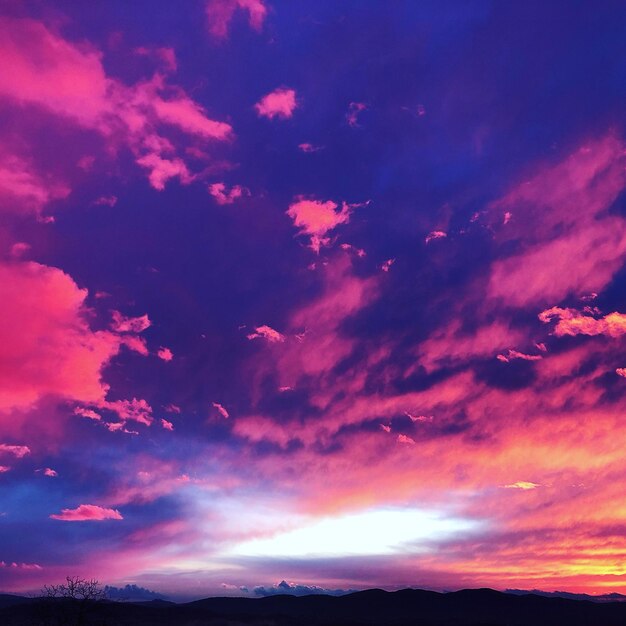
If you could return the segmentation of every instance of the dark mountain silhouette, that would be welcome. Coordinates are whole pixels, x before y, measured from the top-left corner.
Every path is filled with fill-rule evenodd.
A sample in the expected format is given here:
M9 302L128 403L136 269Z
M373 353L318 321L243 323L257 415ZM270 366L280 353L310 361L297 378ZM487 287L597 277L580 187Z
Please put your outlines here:
M410 589L394 592L373 589L341 596L316 595L302 596L277 595L263 598L210 598L183 604L154 601L137 603L108 601L93 603L88 611L81 613L80 622L74 620L71 601L47 601L0 595L0 623L4 626L35 626L39 624L77 626L244 626L481 626L626 626L626 604L619 602L595 602L530 594L519 595L499 592L489 589L474 589L445 593Z
M581 593L575 593L563 591L558 591L550 592L533 589L534 590L529 590L507 589L505 592L510 594L521 595L533 594L548 597L557 597L578 600L586 600L594 602L626 602L626 595L614 592L612 593L593 595Z

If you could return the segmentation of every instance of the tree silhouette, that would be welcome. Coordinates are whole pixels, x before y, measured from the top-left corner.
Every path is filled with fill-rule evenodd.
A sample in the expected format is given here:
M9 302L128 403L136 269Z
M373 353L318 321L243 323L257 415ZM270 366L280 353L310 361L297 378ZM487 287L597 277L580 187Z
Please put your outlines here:
M40 615L44 624L48 626L85 626L89 624L106 624L103 614L102 605L107 598L106 592L95 579L84 579L77 576L68 576L65 583L57 585L45 585L40 596Z

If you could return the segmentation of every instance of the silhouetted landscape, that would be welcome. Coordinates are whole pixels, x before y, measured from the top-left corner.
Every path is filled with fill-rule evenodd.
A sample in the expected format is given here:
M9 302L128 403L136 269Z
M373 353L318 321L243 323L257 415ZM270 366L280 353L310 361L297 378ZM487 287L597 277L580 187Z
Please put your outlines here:
M618 601L596 602L519 592L505 593L487 589L472 589L446 593L408 589L394 592L372 589L341 596L317 595L301 596L279 595L257 599L228 597L215 597L182 604L159 600L144 602L117 602L105 601L84 603L59 599L28 598L11 595L0 595L0 624L7 626L170 626L227 626L250 625L258 626L327 625L461 626L584 625L612 626L626 624L626 604Z

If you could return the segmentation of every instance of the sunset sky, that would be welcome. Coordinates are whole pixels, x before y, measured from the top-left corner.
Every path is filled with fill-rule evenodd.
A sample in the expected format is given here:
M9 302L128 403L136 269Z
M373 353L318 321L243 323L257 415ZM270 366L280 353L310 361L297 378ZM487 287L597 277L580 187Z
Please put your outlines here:
M132 584L173 597L268 594L277 591L488 587L626 593L626 4L619 0L396 0L105 0L2 0L0 15L0 592L28 592L75 574L117 586Z

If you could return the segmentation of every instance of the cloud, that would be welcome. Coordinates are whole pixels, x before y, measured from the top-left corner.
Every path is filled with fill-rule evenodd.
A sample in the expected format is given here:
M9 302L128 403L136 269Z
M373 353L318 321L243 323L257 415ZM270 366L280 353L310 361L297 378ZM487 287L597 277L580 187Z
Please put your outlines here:
M169 348L165 347L160 347L160 348L157 353L157 356L162 360L168 362L172 360L174 355L173 354L173 353Z
M229 417L229 413L224 406L219 403L213 401L212 405L220 414L223 418L228 419Z
M616 368L615 373L619 376L626 378L626 368Z
M88 409L80 407L76 407L74 410L74 414L90 419L98 421L101 420L101 415L91 409Z
M62 509L61 514L51 514L49 518L57 520L71 522L80 521L123 520L123 518L120 512L114 509L101 507L96 505L86 504L82 504L74 509Z
M271 119L277 118L282 119L292 118L294 110L297 108L296 93L294 89L280 87L262 97L254 106L259 116Z
M413 445L416 443L415 440L408 436L403 434L399 434L397 438L398 443Z
M110 600L136 601L160 599L164 599L167 597L162 594L134 584L127 584L123 587L118 587L106 585L104 591Z
M618 337L626 333L626 314L614 312L598 319L582 313L576 309L568 308L552 307L541 312L538 316L542 322L549 323L555 319L558 320L553 333L559 337L564 336L587 335L591 336L602 335L613 337Z
M119 312L114 310L112 313L113 320L110 327L116 332L122 333L126 333L130 332L135 333L140 333L142 332L151 326L151 322L147 314L136 317L126 317Z
M130 400L104 401L99 406L116 413L120 419L124 421L128 420L132 420L150 427L153 421L152 412L152 408L148 402L144 399L134 398Z
M532 355L509 349L506 355L501 354L497 355L497 359L503 362L509 362L512 360L519 359L527 361L537 361L543 358L541 355Z
M285 341L285 336L271 327L266 325L261 325L263 326L255 327L254 332L247 335L247 339L251 340L259 338L263 338L272 343L277 343Z
M50 395L88 403L102 400L107 390L101 378L102 369L119 350L120 342L118 336L107 331L92 331L87 322L87 308L83 305L88 291L79 288L69 276L60 270L31 262L0 264L0 297L4 303L0 324L0 341L3 347L3 358L0 364L0 411L20 407L29 407L45 396Z
M434 240L447 237L447 233L441 230L434 230L436 231L432 231L426 236L425 241L426 244Z
M421 415L415 415L411 413L405 411L405 415L413 422L432 422L434 418L434 416L430 415L431 416Z
M205 8L209 33L214 38L218 40L225 40L228 36L231 22L237 10L245 11L248 15L248 22L250 27L257 31L261 30L267 14L267 8L262 0L207 0Z
M44 473L45 476L50 477L56 477L59 475L58 474L54 469L50 468L45 468L43 473Z
M503 198L490 205L490 211L495 217L492 226L497 241L505 247L516 241L515 252L497 260L492 266L488 290L489 298L498 299L512 307L539 306L561 300L571 294L600 292L610 281L626 260L626 220L609 210L626 185L626 152L621 141L611 135L583 146L555 165L538 166L535 176L515 187ZM525 215L524 219L512 222L500 228L501 216L504 210Z
M118 198L113 195L109 195L105 196L101 196L99 197L91 203L94 206L106 206L113 207L117 204Z
M299 199L290 205L286 213L294 221L294 226L299 227L299 233L310 236L310 247L318 254L321 247L329 245L331 239L325 236L340 224L349 223L351 211L350 205L343 203L339 212L337 203L330 200L326 201Z
M390 258L385 261L381 266L381 270L388 273L391 267L394 263L395 262L395 258Z
M305 153L314 153L322 150L325 148L322 146L317 146L307 142L302 143L298 144L298 149L301 151Z
M22 445L18 445L0 444L0 454L11 454L18 458L22 458L27 455L31 452L30 447Z
M430 372L442 367L460 363L472 358L491 356L497 351L505 348L513 343L520 343L527 340L523 332L512 327L504 321L499 320L489 324L483 324L474 330L464 331L459 320L455 318L453 322L432 332L429 338L419 344L417 350L420 355L420 364Z
M144 356L147 356L149 353L145 339L134 335L126 334L120 338L121 344L126 346L127 348Z
M182 184L188 184L192 182L193 178L186 165L180 158L165 158L155 153L151 153L137 158L137 163L149 171L148 177L151 184L157 191L163 191L168 180L178 177Z
M165 419L161 419L161 424L163 428L170 431L174 431L174 427L173 423Z
M244 187L237 185L232 186L228 191L224 182L220 182L211 184L208 188L210 195L214 197L217 203L221 205L233 204L236 200L241 198L246 195L249 195L249 191Z
M358 118L360 113L368 108L366 104L361 102L351 102L348 107L348 111L346 114L346 119L349 126L354 128L360 126L358 122Z
M115 150L119 145L128 147L139 165L147 169L150 183L160 191L171 178L179 178L182 183L190 183L194 177L187 165L177 154L170 128L200 140L226 141L232 138L232 129L229 124L210 119L203 108L178 87L169 85L162 74L155 73L151 79L128 85L106 75L102 62L102 52L88 44L75 45L41 22L35 20L1 17L0 22L0 54L11 69L0 77L0 97L17 104L38 107L40 111L58 116L65 124L96 131ZM9 167L4 176L9 193L18 194L31 209L37 211L52 197L68 195L64 187L41 182L41 178L22 167Z
M70 188L53 179L44 177L38 174L30 163L14 155L0 154L0 211L3 212L35 215L40 215L45 206L52 201L66 198L70 193Z
M354 590L346 590L325 588L313 585L303 585L295 583L290 583L283 580L279 583L269 587L263 586L258 586L254 587L253 591L255 595L263 597L286 594L297 596L301 596L317 594L332 595L338 596L348 594Z
M0 561L0 568L8 568L22 570L34 570L38 571L43 569L42 566L36 563L32 563L10 562Z
M525 481L517 481L517 482L509 484L504 485L503 487L509 489L532 490L542 486L536 483Z

